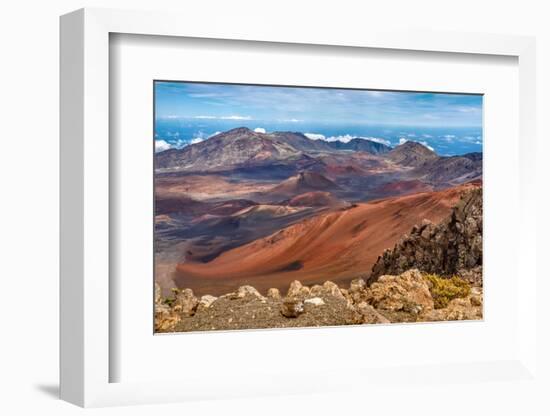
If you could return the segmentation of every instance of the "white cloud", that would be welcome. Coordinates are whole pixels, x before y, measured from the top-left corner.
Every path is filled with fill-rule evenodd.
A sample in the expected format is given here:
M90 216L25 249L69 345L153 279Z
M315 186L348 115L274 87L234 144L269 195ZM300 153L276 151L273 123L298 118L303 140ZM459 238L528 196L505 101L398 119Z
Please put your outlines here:
M408 140L408 139L401 137L399 140L399 145L401 145L407 142Z
M220 117L220 119L225 120L251 120L251 117L249 116L232 115L230 116L224 116Z
M170 149L180 149L188 145L196 144L201 142L222 132L218 131L210 135L206 135L203 131L199 131L194 137L187 141L183 139L179 138L176 140L170 139L170 142L162 139L155 139L155 152L159 152L164 151Z
M369 137L355 136L348 134L336 136L331 136L327 137L323 134L311 133L304 133L305 136L312 140L321 140L331 142L339 141L343 143L347 143L354 139L360 139L367 140L383 144L389 146L391 145L390 141L385 139L374 137Z
M198 116L194 116L191 118L198 119L209 119L230 120L251 120L253 119L249 116L245 116L235 115L223 116L217 117L219 116L205 115L196 115Z
M311 133L304 133L305 136L312 140L325 140L326 138L325 136L321 134Z
M336 136L331 136L325 139L328 142L332 142L339 141L343 143L347 143L352 140L356 136L352 136L348 134L344 135Z
M296 123L304 121L299 119L293 118L289 119L287 119L277 120L280 122L287 122Z
M334 136L329 137L325 140L330 142L335 141L339 141L345 143L347 143L354 139L359 139L366 140L382 144L389 146L392 145L390 141L385 139L374 137L355 136L347 134L346 135Z
M439 137L441 138L441 139L449 143L451 143L455 138L456 140L456 136L452 134L447 134Z
M481 136L465 136L461 138L460 141L470 143L477 144L481 144Z
M478 107L471 107L466 106L462 107L458 107L457 109L459 112L466 113L476 113L480 111L480 108Z
M169 143L164 140L160 139L161 140L155 140L155 152L161 152L169 149L172 148L171 144Z
M432 138L433 136L429 134L422 134L422 137L427 138Z
M383 144L387 146L391 146L391 142L388 140L380 138L374 137L364 137L366 138L361 137L360 138L364 139L378 143Z
M207 137L208 138L215 136L221 133L221 131L217 131Z
M254 132L259 133L266 133L266 129L258 127L254 129Z
M355 137L348 134L345 135L335 136L326 137L326 136L322 134L312 133L305 133L304 135L310 139L313 140L321 140L329 142L342 141L340 142L346 143L353 139Z
M190 96L188 97L199 98L213 98L221 96L219 95L221 94L213 93L190 93L186 95Z
M429 145L426 141L420 141L419 143L428 148L429 150L434 151L434 148Z

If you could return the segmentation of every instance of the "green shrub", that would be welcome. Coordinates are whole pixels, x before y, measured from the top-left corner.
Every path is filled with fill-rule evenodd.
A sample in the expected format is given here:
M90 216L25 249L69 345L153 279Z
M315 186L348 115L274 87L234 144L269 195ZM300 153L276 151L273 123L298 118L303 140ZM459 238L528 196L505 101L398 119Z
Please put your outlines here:
M457 276L454 276L450 278L444 278L435 274L425 274L424 277L429 283L431 294L434 300L434 307L437 309L445 308L451 300L468 296L470 292L470 286L466 281Z

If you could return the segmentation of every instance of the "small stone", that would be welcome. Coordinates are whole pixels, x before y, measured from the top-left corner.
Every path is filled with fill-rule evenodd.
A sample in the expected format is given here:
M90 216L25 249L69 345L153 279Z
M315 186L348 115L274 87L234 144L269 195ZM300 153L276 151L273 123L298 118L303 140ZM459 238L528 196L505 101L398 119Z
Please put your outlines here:
M324 290L329 294L335 297L340 298L344 298L344 297L339 288L336 284L330 281L326 281L323 285Z
M472 294L470 298L470 302L472 306L476 306L478 307L482 305L482 296L478 294Z
M175 291L175 299L173 305L173 310L179 312L183 315L192 316L195 312L198 305L198 300L191 289L184 289Z
M206 295L202 296L199 302L199 306L206 308L209 308L212 304L213 302L217 300L217 297L216 297L209 295Z
M275 288L269 288L267 292L267 297L271 299L280 299L281 297L281 295L279 289Z
M238 287L240 288L235 292L230 294L229 297L233 299L249 297L253 297L258 299L261 300L265 300L265 297L264 297L253 287L249 285L245 285L245 286Z
M363 323L370 324L383 324L390 323L390 321L376 310L375 308L365 302L361 302L355 309L362 315L363 319Z
M282 315L288 318L295 318L299 316L304 310L304 306L302 301L295 299L286 299L281 306L281 311Z
M481 319L481 312L480 308L472 308L472 304L467 299L459 298L451 301L446 309L446 313L445 320L472 320Z
M287 293L287 297L291 298L308 296L310 292L309 288L302 285L300 281L294 280L290 285Z
M349 290L351 293L358 292L362 291L366 286L366 284L365 280L359 278L351 281Z
M322 298L318 297L313 297L315 298L306 299L304 302L304 303L311 304L315 306L320 306L325 304L325 303Z
M181 316L172 310L166 305L160 303L155 306L155 331L160 332L168 332L174 329L174 326L181 321Z
M416 315L434 308L434 302L427 283L418 270L413 269L396 276L392 275L384 275L380 277L377 282L373 283L369 289L367 300L373 306L377 309L393 312L399 311Z

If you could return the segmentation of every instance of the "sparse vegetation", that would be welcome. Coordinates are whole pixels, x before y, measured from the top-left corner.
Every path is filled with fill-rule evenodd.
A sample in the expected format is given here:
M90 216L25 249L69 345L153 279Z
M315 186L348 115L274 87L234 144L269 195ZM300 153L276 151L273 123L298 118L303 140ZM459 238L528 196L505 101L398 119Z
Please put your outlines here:
M163 299L163 303L170 307L173 307L175 303L177 295L178 295L179 291L180 290L176 288L172 288L171 291L173 295L172 297L165 298Z
M466 281L457 276L454 276L450 278L445 278L435 274L425 274L424 277L429 283L430 288L430 292L434 300L434 305L435 309L439 309L447 307L450 301L457 298L462 298L468 296L470 293L470 286Z

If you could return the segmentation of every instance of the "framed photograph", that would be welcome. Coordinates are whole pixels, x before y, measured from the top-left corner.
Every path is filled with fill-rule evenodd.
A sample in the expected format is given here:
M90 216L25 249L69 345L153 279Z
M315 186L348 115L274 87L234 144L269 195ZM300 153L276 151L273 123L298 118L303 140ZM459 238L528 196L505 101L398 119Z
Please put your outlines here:
M86 9L61 17L61 398L84 407L231 397L382 389L397 378L403 384L460 381L473 384L504 381L536 383L536 294L535 244L534 191L529 179L534 167L535 51L533 38L495 35L382 31L374 28L357 32L282 30L269 23L245 35L235 34L227 23L208 30L191 19L169 14ZM509 228L509 218L517 218L520 226Z
M155 178L155 332L173 332L325 326L482 319L483 302L482 251L483 224L482 169L482 94L416 92L195 82L154 80Z

